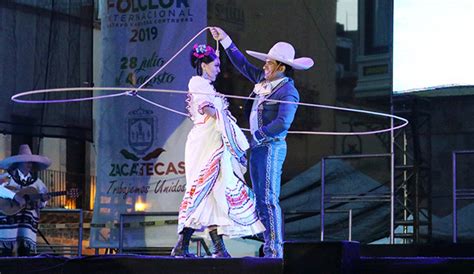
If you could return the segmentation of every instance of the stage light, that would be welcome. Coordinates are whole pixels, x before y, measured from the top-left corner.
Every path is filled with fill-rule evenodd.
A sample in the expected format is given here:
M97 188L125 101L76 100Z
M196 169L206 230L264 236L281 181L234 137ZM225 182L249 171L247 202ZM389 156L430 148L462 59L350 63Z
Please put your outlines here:
M135 210L135 212L145 211L145 210L147 206L147 204L141 201L141 197L139 196L137 201L136 202L134 206Z

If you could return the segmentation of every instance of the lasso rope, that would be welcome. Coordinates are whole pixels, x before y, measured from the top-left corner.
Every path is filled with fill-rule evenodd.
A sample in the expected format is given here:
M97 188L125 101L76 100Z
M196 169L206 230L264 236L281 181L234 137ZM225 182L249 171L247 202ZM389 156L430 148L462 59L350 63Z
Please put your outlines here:
M185 91L162 89L154 89L142 88L147 84L157 75L200 35L211 27L205 27L193 37L183 46L162 66L151 76L138 87L133 89L121 87L89 87L67 88L46 89L29 91L19 93L11 97L12 101L19 103L35 104L42 103L58 103L77 102L117 97L125 95L136 97L155 106L180 115L188 116L188 114L162 105L156 102L150 100L138 94L139 91L151 92L172 93L186 94L190 92ZM402 128L408 124L408 120L404 118L395 115L378 112L356 109L317 104L285 101L270 99L265 99L265 101L279 103L294 104L302 106L317 108L329 109L341 111L360 113L390 118L403 122L396 126L391 127L378 130L365 131L361 132L343 132L309 131L290 131L287 133L294 134L317 135L366 135L382 133ZM119 93L78 98L50 100L26 100L21 98L25 96L57 92L84 91L123 91ZM246 100L256 100L256 98L247 97L218 93L217 96L231 98ZM216 47L218 53L218 41L216 41L217 45ZM191 92L197 94L205 94L198 92Z
M86 88L83 87L79 88L63 88L38 90L23 92L12 96L12 100L19 103L35 104L42 103L61 103L82 101L127 95L131 95L151 104L156 106L183 116L188 116L188 114L159 104L148 99L138 94L132 95L129 88L117 87L96 87ZM402 128L408 124L408 120L404 118L394 115L372 111L348 108L327 105L306 103L285 101L270 99L266 99L266 101L280 103L292 104L310 107L330 109L334 110L358 113L366 114L384 117L391 118L401 121L401 124L393 127L377 130L358 132L332 132L310 131L288 131L293 134L318 135L365 135L381 133ZM125 91L120 93L93 97L68 99L48 100L27 100L21 99L21 97L38 94L58 92L83 91L83 90L104 91ZM150 92L188 94L188 91L161 89L156 89L142 88L138 91ZM256 100L256 98L250 98L242 96L232 95L226 95L219 93L215 96L246 100ZM194 94L207 94L209 93L191 92Z

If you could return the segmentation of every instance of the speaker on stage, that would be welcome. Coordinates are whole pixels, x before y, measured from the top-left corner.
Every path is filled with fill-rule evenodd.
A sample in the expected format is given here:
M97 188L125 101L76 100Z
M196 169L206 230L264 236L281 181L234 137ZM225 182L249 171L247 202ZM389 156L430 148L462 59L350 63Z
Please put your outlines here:
M292 274L301 273L325 274L345 273L343 274L355 273L357 264L360 258L360 246L358 242L348 241L327 241L323 242L311 241L284 241L284 251L283 264L284 273Z

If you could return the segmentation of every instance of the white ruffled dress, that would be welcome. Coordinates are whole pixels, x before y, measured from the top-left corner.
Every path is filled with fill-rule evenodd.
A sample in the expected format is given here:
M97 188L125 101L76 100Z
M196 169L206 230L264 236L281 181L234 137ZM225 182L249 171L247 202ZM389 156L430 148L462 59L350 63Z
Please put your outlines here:
M245 184L243 175L246 171L246 164L245 151L250 147L245 136L228 110L228 104L225 98L216 96L216 92L209 80L199 76L193 76L189 83L188 110L194 125L188 135L185 151L186 175L186 190L179 210L178 233L186 226L201 231L209 226L218 225L218 233L230 237L239 237L257 234L266 230L258 218L255 207L255 197L253 191ZM213 107L216 111L216 118L211 117L203 112L203 108L207 106Z

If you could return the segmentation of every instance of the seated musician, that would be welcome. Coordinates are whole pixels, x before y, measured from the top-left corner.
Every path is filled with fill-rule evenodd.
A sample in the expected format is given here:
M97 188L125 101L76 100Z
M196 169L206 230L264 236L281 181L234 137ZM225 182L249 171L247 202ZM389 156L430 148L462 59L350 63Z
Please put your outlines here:
M0 184L0 206L5 207L0 209L0 256L27 256L36 251L36 234L38 229L39 215L39 209L45 206L46 201L50 199L46 186L37 176L37 171L45 169L52 163L47 157L33 154L28 145L25 144L20 146L19 153L0 161L0 167L8 172L10 180ZM40 194L38 200L31 201L25 200L24 195L17 195L18 191L28 187L33 188ZM11 215L6 214L8 205L18 208L18 212Z

